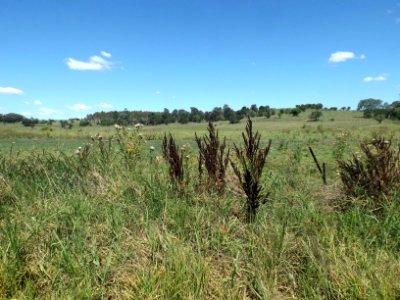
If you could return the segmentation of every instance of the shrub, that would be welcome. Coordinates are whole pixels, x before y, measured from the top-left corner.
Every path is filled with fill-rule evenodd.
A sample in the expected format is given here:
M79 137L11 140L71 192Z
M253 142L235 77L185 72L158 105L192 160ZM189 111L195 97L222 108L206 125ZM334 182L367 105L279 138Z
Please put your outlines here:
M79 122L79 126L82 127L90 126L91 124L89 120L87 119L81 119Z
M116 132L117 142L120 148L121 153L123 156L128 167L134 167L141 157L141 153L145 142L145 140L142 134L138 133L138 131L129 131L124 127L117 125L115 125Z
M291 108L290 114L294 117L300 116L298 115L302 112L301 111L299 108L293 108L292 110Z
M271 139L265 148L260 148L260 139L261 137L258 131L254 134L250 117L248 117L246 128L246 133L242 133L244 144L244 150L239 148L235 143L234 146L234 150L240 166L237 166L232 160L231 163L234 171L247 198L246 204L247 208L247 213L246 218L247 222L252 222L255 218L258 207L268 198L269 194L262 193L262 188L260 182L265 163L266 158L269 152L271 145Z
M317 111L313 111L309 116L309 120L312 121L319 121L322 116L322 112L318 110Z
M378 209L382 207L384 199L390 202L392 201L393 192L397 191L400 187L400 147L396 150L391 150L391 141L381 137L368 142L361 143L360 147L364 157L354 154L352 160L347 161L341 160L338 161L339 167L339 172L345 194L349 197L369 196L373 199L375 208Z
M380 125L382 122L385 118L386 117L382 114L378 114L374 116L374 118Z
M22 120L22 124L26 127L33 127L31 128L36 127L34 126L40 122L38 121L40 120L36 119L31 118L31 119L26 118Z
M204 164L208 174L208 180L209 186L215 186L218 191L222 192L225 187L225 175L226 169L228 165L229 159L229 149L225 154L226 144L226 138L224 138L222 144L218 136L218 132L215 128L212 122L209 122L207 130L208 130L208 137L207 135L201 138L199 138L195 133L195 139L199 149L198 168L200 175L202 174Z

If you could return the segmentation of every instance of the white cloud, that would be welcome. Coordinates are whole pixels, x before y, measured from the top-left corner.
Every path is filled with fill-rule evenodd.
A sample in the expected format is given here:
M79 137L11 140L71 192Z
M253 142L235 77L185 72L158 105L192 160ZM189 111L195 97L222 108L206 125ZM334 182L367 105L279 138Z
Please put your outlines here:
M22 115L24 115L26 117L32 116L32 113L30 112L23 112Z
M109 53L105 51L102 51L100 52L103 57L110 58L112 57L111 53Z
M23 91L19 89L12 87L0 87L0 94L13 94L18 95L23 94Z
M104 108L111 108L114 106L108 103L101 103L97 105L97 107Z
M160 95L162 93L160 91L156 91L155 93L156 95Z
M80 111L85 111L90 110L93 108L89 106L84 104L75 104L71 106L68 108L77 112Z
M36 105L40 105L44 104L40 101L36 100L32 102L34 103L32 104Z
M42 116L50 116L56 114L58 114L63 113L61 111L54 109L43 107L42 106L39 110L39 115Z
M363 79L364 82L381 81L385 81L387 78L387 74L383 74L375 77L371 76L368 76Z
M355 58L355 54L353 52L349 52L339 51L338 52L332 53L329 59L330 62L338 63L339 62L344 62L350 59L354 59Z
M88 61L80 61L72 58L68 58L66 59L66 63L69 68L73 70L86 71L90 70L92 71L96 71L109 70L113 64L112 62L107 60L100 56L95 55L90 57ZM108 54L110 53L105 53Z
M358 58L354 52L341 51L337 51L337 52L331 54L329 58L329 62L334 63L344 62L348 60L355 59L359 59L363 60L367 57L366 56L365 54L361 54Z

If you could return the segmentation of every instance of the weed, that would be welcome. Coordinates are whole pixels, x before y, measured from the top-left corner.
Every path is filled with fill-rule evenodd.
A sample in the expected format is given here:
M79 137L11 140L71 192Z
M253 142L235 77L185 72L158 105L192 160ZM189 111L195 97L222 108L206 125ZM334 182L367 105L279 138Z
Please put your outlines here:
M357 153L353 155L353 159L348 161L338 160L340 177L343 185L345 195L349 197L357 197L366 195L374 199L374 208L379 209L384 205L384 201L393 202L393 192L397 191L400 187L400 147L396 150L391 150L391 140L385 140L382 136L369 142L364 142L359 145L364 156L363 157Z
M342 160L345 153L349 148L349 142L351 135L349 131L348 130L344 130L339 134L335 136L335 139L333 149L333 155L336 160Z
M225 187L225 175L226 171L229 161L229 149L225 154L226 146L226 138L224 138L222 144L218 136L218 132L215 128L212 122L209 122L207 130L208 130L208 137L207 135L201 138L197 136L197 132L195 135L195 139L199 149L198 164L198 171L201 176L203 172L203 163L208 173L208 186L214 186L218 191L222 192Z
M260 180L264 169L265 161L271 146L271 139L265 148L260 148L260 135L257 130L254 134L251 120L249 116L246 127L246 133L242 133L244 145L244 150L240 148L234 143L234 150L240 165L240 169L232 160L231 164L236 175L240 182L241 186L247 197L247 210L246 218L247 222L253 222L255 218L257 210L261 204L267 200L269 193L263 194Z
M173 181L179 188L183 188L184 180L184 176L183 157L182 153L179 152L174 139L170 133L168 139L165 133L163 140L163 154L165 159L169 165L169 172L172 183Z

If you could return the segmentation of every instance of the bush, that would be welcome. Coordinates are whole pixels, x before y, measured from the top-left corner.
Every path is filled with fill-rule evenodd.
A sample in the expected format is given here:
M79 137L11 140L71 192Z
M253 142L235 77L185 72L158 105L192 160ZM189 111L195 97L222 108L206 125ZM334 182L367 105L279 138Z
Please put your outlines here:
M368 142L363 142L360 146L363 156L354 154L352 160L347 161L339 160L339 172L345 194L349 197L354 197L367 196L374 199L374 208L378 209L382 207L385 201L393 202L393 193L399 190L400 186L400 147L395 151L391 149L391 141L383 138L378 138Z
M319 121L322 116L322 112L318 110L317 111L313 111L309 116L309 120L312 121Z
M28 119L26 118L22 120L22 124L26 127L33 127L31 128L35 127L35 125L39 123L39 120L37 119L32 119L34 118Z
M382 114L378 114L374 116L374 118L380 125L382 122L385 118L386 117Z
M79 122L79 126L82 127L90 126L91 124L89 120L87 119L81 119Z

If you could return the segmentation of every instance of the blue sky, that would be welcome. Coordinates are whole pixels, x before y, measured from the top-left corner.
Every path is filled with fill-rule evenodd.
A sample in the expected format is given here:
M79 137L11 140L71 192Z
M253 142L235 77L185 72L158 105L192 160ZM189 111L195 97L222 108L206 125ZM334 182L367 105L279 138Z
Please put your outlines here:
M145 0L141 1L129 0L96 1L0 0L0 113L16 112L35 117L46 118L82 117L91 112L102 110L154 110L197 107L206 110L227 104L235 109L253 104L277 107L290 107L296 104L321 102L328 106L356 106L360 99L374 97L390 102L398 99L400 91L400 0L341 0L336 1L314 0L238 0L234 1L202 0Z

